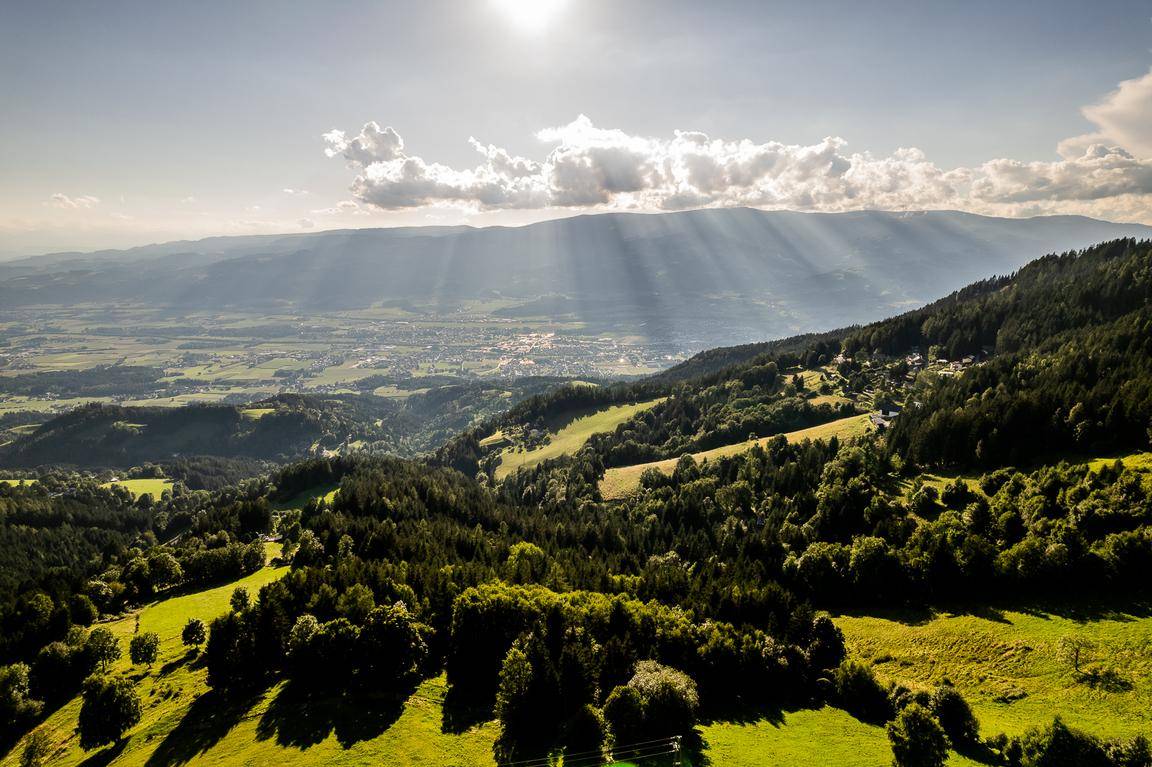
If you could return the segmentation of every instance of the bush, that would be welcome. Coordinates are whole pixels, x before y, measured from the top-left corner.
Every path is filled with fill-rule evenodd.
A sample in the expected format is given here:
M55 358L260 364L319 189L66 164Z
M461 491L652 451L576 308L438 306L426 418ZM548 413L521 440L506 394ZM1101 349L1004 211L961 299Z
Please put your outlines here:
M644 714L649 737L654 738L686 734L695 726L699 702L696 684L687 674L653 661L642 661L637 664L635 673L628 685L638 691L643 702Z
M1057 717L1048 728L1031 730L1024 735L1021 744L1021 767L1110 767L1111 763L1108 756L1100 742L1091 736L1068 727Z
M979 735L979 725L968 703L954 686L945 684L935 690L931 699L931 710L939 721L954 748L959 748L977 743Z
M887 690L878 682L869 666L854 660L848 659L841 663L833 675L833 688L836 699L840 706L861 720L874 723L883 723L891 717L891 704Z
M939 723L926 708L917 703L911 703L900 712L887 728L887 734L893 750L894 762L895 767L942 767L947 757L947 736Z

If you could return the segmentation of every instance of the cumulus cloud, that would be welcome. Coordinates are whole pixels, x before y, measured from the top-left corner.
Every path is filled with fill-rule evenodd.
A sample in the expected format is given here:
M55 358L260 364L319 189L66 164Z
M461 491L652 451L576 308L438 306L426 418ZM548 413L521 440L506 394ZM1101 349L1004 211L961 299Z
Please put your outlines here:
M49 202L54 206L63 209L89 209L99 204L101 200L95 196L87 195L74 197L61 193L55 193L49 198Z
M1081 110L1084 116L1097 126L1097 132L1067 140L1061 147L1062 151L1074 154L1092 144L1115 144L1141 158L1152 159L1152 69L1142 77L1121 82L1117 88L1096 104L1085 107Z
M544 129L535 136L545 147L539 160L517 156L500 147L469 138L479 158L473 167L451 167L408 152L398 131L369 121L354 138L337 129L323 135L329 157L342 157L356 174L350 188L357 203L390 210L449 204L478 210L566 208L672 210L703 207L742 206L832 211L862 209L902 210L948 208L1013 215L1030 210L1049 212L1096 212L1104 200L1122 201L1125 210L1144 201L1147 220L1152 182L1152 71L1146 77L1121 83L1117 90L1083 113L1101 129L1096 133L1071 139L1058 146L1061 159L1045 163L995 158L975 167L941 168L917 148L904 148L883 156L849 150L845 140L832 136L810 145L717 138L698 131L677 130L669 137L647 137L599 127L583 114L568 124Z

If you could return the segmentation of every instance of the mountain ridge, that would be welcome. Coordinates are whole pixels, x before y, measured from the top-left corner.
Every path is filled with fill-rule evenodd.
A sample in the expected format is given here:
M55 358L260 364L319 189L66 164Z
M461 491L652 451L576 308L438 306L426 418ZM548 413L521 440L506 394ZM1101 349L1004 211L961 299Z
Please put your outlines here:
M498 298L511 315L555 319L558 311L584 323L593 332L624 332L693 349L783 337L875 320L928 302L988 275L1009 273L1045 253L1064 252L1118 237L1152 238L1152 227L1117 224L1070 216L1008 219L939 211L814 213L733 208L654 214L607 213L559 219L518 227L456 227L344 230L296 235L217 238L190 244L182 242L126 252L130 255L50 262L35 268L25 262L0 264L0 301L9 306L131 302L182 311L208 309L324 311L358 309L401 300L442 312Z

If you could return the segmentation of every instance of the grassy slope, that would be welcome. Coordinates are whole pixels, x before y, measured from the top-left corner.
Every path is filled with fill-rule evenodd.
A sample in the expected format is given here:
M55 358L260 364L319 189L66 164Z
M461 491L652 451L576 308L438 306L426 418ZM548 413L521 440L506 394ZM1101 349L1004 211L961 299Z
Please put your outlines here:
M546 460L576 452L593 434L611 431L636 414L652 407L663 399L603 408L574 419L554 433L548 444L532 450L521 452L506 449L501 455L501 460L496 469L496 478L501 479L521 468L534 466Z
M172 488L173 484L171 480L163 479L148 478L144 479L136 479L120 480L102 485L106 487L113 485L123 486L133 493L138 498L146 494L151 494L154 498L158 500L164 491Z
M232 584L155 603L123 618L104 624L121 639L123 655L111 671L128 674L136 680L143 704L143 721L132 730L116 764L143 764L165 735L178 725L193 698L205 690L204 669L192 663L179 639L185 621L194 616L206 621L228 610L228 601L234 588L244 586L254 593L262 585L281 576L287 568L265 568ZM79 765L88 757L80 748L74 731L81 702L76 698L51 714L42 726L49 734L56 749L49 763L55 765ZM140 669L133 669L128 658L127 645L134 631L136 615L140 617L140 630L157 632L161 638L160 656L156 664L147 675ZM0 762L2 767L18 764L20 744Z
M986 610L979 615L923 614L876 616L844 616L836 619L853 653L873 663L880 676L913 686L930 687L948 678L963 692L973 706L985 734L1019 734L1030 727L1048 724L1057 713L1069 724L1106 738L1152 732L1152 612L1143 609L1124 612L1101 611L1089 620L1041 611L1023 612ZM1060 641L1066 637L1087 637L1097 645L1088 664L1114 669L1131 689L1106 690L1081 681L1060 657Z
M703 726L701 730L707 748L704 752L709 764L719 767L806 767L810 765L851 765L855 767L889 767L892 763L892 753L884 728L861 722L840 709L826 707L819 709L807 709L782 713L777 717L746 723L714 723ZM953 753L947 764L951 767L973 767L978 763Z
M604 499L620 498L639 488L640 477L646 469L655 468L668 474L675 468L678 458L664 460L629 466L608 469L600 486ZM865 433L870 427L868 415L855 415L816 426L783 434L791 442L800 442L807 439L811 440L830 439L833 435L843 440ZM751 449L756 444L763 445L776 437L772 436L721 447L693 454L696 461L701 461L739 454Z

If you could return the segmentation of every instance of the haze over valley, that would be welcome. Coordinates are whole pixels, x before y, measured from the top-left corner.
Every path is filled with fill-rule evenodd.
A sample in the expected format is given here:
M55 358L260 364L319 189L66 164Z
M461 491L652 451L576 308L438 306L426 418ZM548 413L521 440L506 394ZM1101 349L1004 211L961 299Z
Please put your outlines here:
M488 767L1152 767L1152 76L1147 2L962 3L633 0L269 0L173 2L0 2L0 767L350 767L366 764Z

